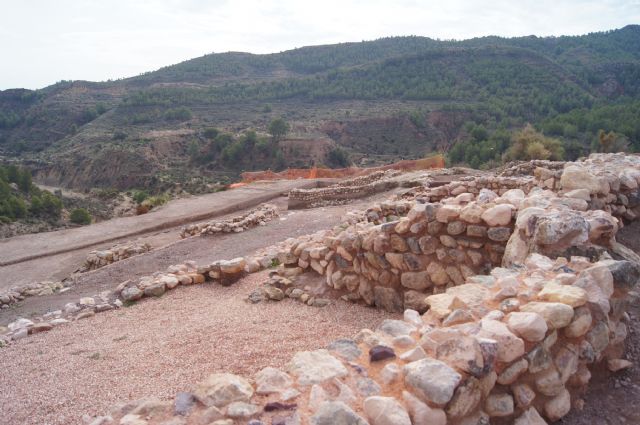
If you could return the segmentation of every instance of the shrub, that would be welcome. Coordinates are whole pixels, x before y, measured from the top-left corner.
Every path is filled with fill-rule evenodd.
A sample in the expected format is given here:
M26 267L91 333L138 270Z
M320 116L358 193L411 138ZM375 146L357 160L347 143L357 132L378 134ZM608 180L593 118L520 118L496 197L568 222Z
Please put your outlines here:
M91 216L87 210L83 208L77 208L71 211L70 218L71 222L76 224L85 225L90 224L92 220Z
M149 195L146 191L142 190L135 190L132 195L133 200L138 204L142 204L143 201L149 197Z

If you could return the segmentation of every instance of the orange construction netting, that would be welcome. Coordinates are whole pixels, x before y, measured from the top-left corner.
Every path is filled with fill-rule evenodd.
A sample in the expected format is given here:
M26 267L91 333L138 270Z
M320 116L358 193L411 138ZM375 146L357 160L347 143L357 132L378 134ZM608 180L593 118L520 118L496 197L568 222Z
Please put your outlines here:
M354 177L366 175L373 172L390 170L409 171L445 168L444 156L440 155L434 156L417 160L405 160L383 166L368 168L351 167L339 169L319 168L315 167L310 169L287 169L277 173L270 170L253 172L245 172L241 174L242 182L234 185L241 185L252 182L262 180L287 180L302 179L325 178L335 178Z

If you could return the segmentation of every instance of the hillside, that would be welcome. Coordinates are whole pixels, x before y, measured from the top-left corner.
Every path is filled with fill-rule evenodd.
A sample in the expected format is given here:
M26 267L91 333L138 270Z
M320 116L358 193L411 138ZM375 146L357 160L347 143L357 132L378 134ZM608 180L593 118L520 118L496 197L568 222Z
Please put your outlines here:
M33 169L38 182L79 188L100 187L165 189L179 183L194 191L204 190L209 182L234 180L243 170L331 164L331 158L348 158L358 163L368 164L423 156L435 151L446 151L458 142L491 140L529 123L564 142L567 160L589 152L599 130L614 131L624 138L630 149L640 149L640 125L634 113L640 106L640 26L634 25L617 30L580 36L541 38L535 36L514 38L485 37L462 41L442 41L421 37L394 37L365 42L309 47L265 55L232 52L207 55L131 78L99 83L78 81L62 82L38 91L15 89L0 92L0 148L7 157L16 157ZM266 135L270 121L282 116L291 128L281 141ZM482 162L499 159L502 152L494 152Z

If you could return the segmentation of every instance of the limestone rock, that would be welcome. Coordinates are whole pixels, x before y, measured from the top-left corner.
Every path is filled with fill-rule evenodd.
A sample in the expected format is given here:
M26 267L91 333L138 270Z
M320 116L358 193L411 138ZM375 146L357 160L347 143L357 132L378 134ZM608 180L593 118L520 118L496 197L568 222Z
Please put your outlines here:
M310 425L369 425L369 423L361 417L356 414L349 406L344 403L339 401L327 402L322 403L315 414L311 418Z
M392 397L373 396L364 400L363 408L365 413L369 420L371 425L411 425L411 421L407 412L401 404Z
M584 167L576 165L569 165L564 170L560 180L560 184L564 190L571 191L577 189L584 189L588 190L590 194L608 194L610 190L609 183L605 180L597 177L592 174Z
M353 361L359 358L362 353L355 340L349 339L339 339L330 343L327 347L327 349L334 352L344 359L349 361Z
M555 284L554 282L548 282L538 294L538 299L545 301L557 302L566 304L572 307L578 307L585 304L587 300L587 294L585 290L576 286Z
M487 209L481 217L488 225L493 227L498 226L506 226L511 222L513 206L506 204L500 204Z
M460 374L443 362L429 358L425 358L408 364L404 366L405 383L418 397L427 402L439 405L443 405L450 401L457 386L462 378Z
M566 327L571 321L574 314L573 308L566 304L554 302L530 302L520 307L520 310L524 312L531 312L536 313L543 317L551 330Z
M445 412L441 409L433 408L428 405L407 391L403 391L403 399L414 425L415 424L442 425L446 425L447 420Z
M416 330L415 326L403 320L399 320L385 319L378 328L378 331L382 332L394 337L406 335L409 335Z
M531 342L537 342L543 340L548 329L547 325L543 317L537 313L529 312L512 312L507 317L507 325L515 334Z
M320 350L299 352L295 354L288 367L290 373L297 377L299 385L307 386L320 383L333 378L346 376L349 372L340 361L334 357L325 349Z
M253 394L253 388L250 383L243 378L239 376L227 373L211 374L207 379L199 384L194 392L194 396L202 403L207 406L223 407L235 401L241 401L248 402Z
M280 393L292 386L293 382L289 375L278 369L270 367L267 367L255 374L256 388L256 394L263 395L275 393Z
M481 319L480 324L481 328L478 334L480 337L492 339L498 342L497 360L504 362L510 362L520 357L524 354L524 341L512 333L504 323L495 320L487 319Z

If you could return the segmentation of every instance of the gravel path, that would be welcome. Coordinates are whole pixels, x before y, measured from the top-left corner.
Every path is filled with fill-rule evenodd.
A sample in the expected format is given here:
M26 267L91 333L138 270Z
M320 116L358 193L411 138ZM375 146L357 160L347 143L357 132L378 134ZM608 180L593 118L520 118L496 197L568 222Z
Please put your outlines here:
M187 390L210 373L224 371L242 374L254 373L265 366L283 366L296 351L320 348L338 337L351 336L364 327L376 327L384 318L396 317L385 312L340 301L323 308L308 307L289 299L276 303L248 304L242 299L267 277L267 271L247 277L230 287L209 284L180 288L158 299L151 299L130 307L104 313L22 340L0 351L0 424L81 424L81 414L102 414L117 402L152 395L169 400L177 391Z

